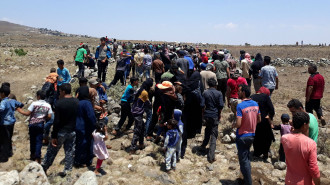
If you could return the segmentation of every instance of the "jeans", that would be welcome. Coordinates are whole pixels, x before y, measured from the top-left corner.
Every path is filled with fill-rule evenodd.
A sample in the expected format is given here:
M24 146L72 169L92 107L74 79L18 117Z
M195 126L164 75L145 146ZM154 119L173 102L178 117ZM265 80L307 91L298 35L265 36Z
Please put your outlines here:
M134 118L131 112L131 107L130 103L126 102L123 102L122 100L121 105L121 117L116 127L115 128L116 131L119 131L123 125L127 117L128 117L128 123L126 127L126 130L130 129L134 121Z
M238 151L238 155L240 167L240 169L244 177L245 184L250 185L252 185L251 169L250 158L250 148L254 140L254 136L246 136L248 137L244 137L236 138L236 143Z
M147 133L149 128L150 122L151 124L152 115L152 111L151 106L150 108L146 108L145 110L146 114L146 118L145 131L146 129L145 136Z
M210 141L209 151L208 156L207 155L209 161L213 161L215 159L215 155L216 143L218 135L218 125L219 121L218 118L213 118L207 117L205 118L206 122L206 126L205 130L204 139L202 145L204 147L206 147Z
M136 72L139 78L142 78L143 74L143 66L142 65L140 66L137 65L136 68Z
M320 106L320 101L322 100L318 99L310 99L310 101L306 103L306 112L310 112L309 113L313 114L313 110L315 110L317 114L318 118L318 120L319 118L320 120L323 115L322 110Z
M150 78L150 74L151 66L144 66L144 73L146 78Z
M227 84L227 80L229 79L225 78L222 78L224 79L217 79L218 84L217 86L217 90L220 91L221 91L223 98L223 102L225 103L226 98Z
M45 171L49 170L48 169L52 164L58 152L62 146L63 145L64 145L65 159L65 166L64 171L71 171L73 166L75 150L75 144L76 134L73 130L73 132L59 132L58 135L57 141L57 145L55 148L50 142L47 151L43 161L42 166Z
M102 82L105 82L106 76L108 66L108 62L107 59L105 63L104 61L104 63L99 60L98 61L97 65L98 67L98 78L102 80Z
M8 158L12 156L13 155L12 146L12 138L14 126L14 124L10 125L0 125L0 160L4 162L8 161Z
M83 62L80 62L76 61L76 64L79 68L78 75L77 73L78 78L84 77L84 71L85 67Z
M144 140L145 126L144 124L142 115L140 116L138 116L134 117L135 123L134 129L134 133L131 145L131 149L134 150L138 149L137 148L136 145L139 140L139 144L142 145L144 144Z
M124 82L124 71L116 71L114 78L110 84L109 85L109 89L112 85L116 85L118 81L119 79L120 81L122 84L122 85L126 84Z
M29 127L30 145L30 158L33 160L42 158L41 157L41 152L43 136L44 128L44 122L40 122L42 123L30 124Z
M51 115L51 119L47 121L45 125L44 126L44 133L43 137L44 139L48 139L49 137L50 130L52 125L53 125L55 115L54 114L53 112Z
M151 122L148 126L147 135L149 136L153 136L153 133L156 125L158 121L158 117L157 112L159 105L159 103L155 103L154 101L153 107L153 111L152 115Z
M172 166L175 170L176 166L176 147L167 147L167 150L165 156L166 170L170 170Z
M125 77L126 80L127 78L128 77L129 77L131 69L131 65L130 64L126 64Z
M181 150L182 140L182 136L181 133L178 141L178 142L176 146L176 155L178 159L181 155Z

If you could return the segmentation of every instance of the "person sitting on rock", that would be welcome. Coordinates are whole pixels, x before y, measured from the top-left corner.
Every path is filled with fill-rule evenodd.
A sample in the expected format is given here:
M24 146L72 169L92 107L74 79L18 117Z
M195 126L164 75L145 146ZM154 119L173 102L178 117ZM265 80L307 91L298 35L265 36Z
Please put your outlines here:
M172 119L170 119L166 124L168 130L166 133L165 141L163 150L166 151L165 155L166 171L169 172L170 172L171 168L174 172L176 168L176 153L177 149L176 147L180 137L180 135L177 129L176 130L178 122L176 120Z

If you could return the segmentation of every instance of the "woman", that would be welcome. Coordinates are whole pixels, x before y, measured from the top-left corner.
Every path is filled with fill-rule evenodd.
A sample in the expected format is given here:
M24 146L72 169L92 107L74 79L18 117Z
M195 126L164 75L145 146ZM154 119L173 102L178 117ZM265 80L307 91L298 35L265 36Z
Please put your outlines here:
M93 155L92 144L92 134L95 129L96 119L92 103L91 103L89 95L89 88L86 86L82 86L84 87L80 87L79 96L78 94L79 104L79 108L77 117L76 122L76 142L75 159L74 164L77 168L84 165L88 166L92 164Z
M187 139L194 138L196 135L201 133L202 125L202 106L201 108L202 94L204 89L203 85L201 81L201 77L199 72L196 71L192 73L192 74L185 85L184 91L183 94L185 94L186 99L183 112L184 124L185 122L184 127L183 140L181 150L181 157L183 158L187 144Z
M255 91L256 92L260 89L261 85L261 79L259 79L259 73L261 69L264 65L264 63L262 55L259 53L258 52L255 58L255 61L251 64L249 72L250 77L252 74L253 79L253 83Z
M258 103L261 114L261 123L257 124L253 146L254 148L254 156L259 158L262 154L265 161L268 157L268 152L270 148L272 141L275 141L274 135L272 131L271 124L270 126L269 119L271 119L272 120L275 114L275 111L271 100L269 96L270 95L270 91L266 88L265 87L261 87L257 92L257 94L252 95L250 98Z

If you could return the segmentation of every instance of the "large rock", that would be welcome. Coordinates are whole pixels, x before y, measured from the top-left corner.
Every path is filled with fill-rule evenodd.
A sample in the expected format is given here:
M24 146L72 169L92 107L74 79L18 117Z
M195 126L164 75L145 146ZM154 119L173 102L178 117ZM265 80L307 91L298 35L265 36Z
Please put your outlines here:
M286 169L286 163L284 162L278 161L280 162L276 162L275 161L274 166L275 169L284 170Z
M20 181L21 181L20 184L23 185L32 185L30 184L37 185L49 185L49 183L46 175L41 165L36 162L33 162L29 164L19 173Z
M8 172L0 172L0 185L18 185L20 180L19 179L19 175L17 171L15 170Z
M95 173L91 171L86 171L88 172L83 173L79 178L74 185L96 185L98 184L97 179Z
M157 163L156 162L152 157L148 156L145 157L138 160L138 163L148 166L153 166Z

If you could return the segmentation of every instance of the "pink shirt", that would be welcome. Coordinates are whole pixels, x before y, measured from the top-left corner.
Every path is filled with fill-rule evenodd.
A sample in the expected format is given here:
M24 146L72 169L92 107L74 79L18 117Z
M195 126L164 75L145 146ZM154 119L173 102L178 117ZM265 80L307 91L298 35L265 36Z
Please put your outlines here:
M287 167L287 171L285 181L286 185L313 185L314 183L311 178L316 178L320 177L319 169L317 163L317 149L315 141L311 139L303 134L299 133L293 133L291 134L287 134L281 137L281 142L283 146L285 154Z

